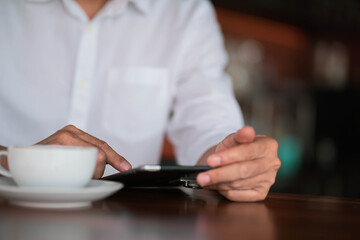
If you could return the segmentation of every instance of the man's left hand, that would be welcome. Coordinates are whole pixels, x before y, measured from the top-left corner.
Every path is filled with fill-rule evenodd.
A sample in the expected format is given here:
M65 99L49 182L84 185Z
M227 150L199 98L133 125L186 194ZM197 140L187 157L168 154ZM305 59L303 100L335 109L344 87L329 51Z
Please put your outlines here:
M278 144L275 139L262 135L255 135L254 128L246 126L235 133L229 135L225 139L215 146L213 153L206 158L206 161L209 166L217 168L199 174L196 181L204 188L216 190L228 199L234 201L259 201L265 199L269 191L270 187L274 184L277 172L281 165L281 163L277 153L278 149Z

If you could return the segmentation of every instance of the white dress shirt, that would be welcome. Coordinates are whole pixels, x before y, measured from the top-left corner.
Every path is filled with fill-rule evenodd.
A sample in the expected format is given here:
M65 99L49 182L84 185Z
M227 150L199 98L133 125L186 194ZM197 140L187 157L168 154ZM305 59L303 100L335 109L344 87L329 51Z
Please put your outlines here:
M108 2L94 19L90 20L80 6L73 0L0 0L0 145L30 145L42 140L68 124L72 124L96 137L105 141L116 151L127 159L134 167L146 163L153 164L159 161L164 134L167 133L174 146L179 164L193 165L206 150L243 125L241 112L233 96L231 81L224 72L226 58L222 39L212 6L207 0L113 0ZM113 168L108 166L105 175L115 172Z

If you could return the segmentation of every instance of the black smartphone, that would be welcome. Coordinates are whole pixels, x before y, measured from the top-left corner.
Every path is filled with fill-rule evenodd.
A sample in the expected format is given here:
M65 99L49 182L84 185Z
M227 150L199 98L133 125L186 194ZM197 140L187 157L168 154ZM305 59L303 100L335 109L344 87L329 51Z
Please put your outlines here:
M173 186L183 186L193 188L202 188L196 182L196 177L198 173L212 169L211 167L207 166L192 166L170 165L172 166L164 165L142 165L142 166L126 171L107 176L101 179L114 181L121 182L127 187L150 187Z

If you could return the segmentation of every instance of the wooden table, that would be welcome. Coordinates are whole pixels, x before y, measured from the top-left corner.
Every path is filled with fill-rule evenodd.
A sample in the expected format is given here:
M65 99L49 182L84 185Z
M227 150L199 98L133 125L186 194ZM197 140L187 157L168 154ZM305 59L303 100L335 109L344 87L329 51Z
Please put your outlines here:
M122 239L129 240L136 239L153 240L157 239L186 240L201 239L208 240L217 239L221 240L272 239L360 239L360 200L350 200L334 198L298 196L294 195L272 194L263 202L255 203L239 203L231 202L210 191L204 190L194 190L182 188L170 189L123 189L116 194L102 201L95 202L91 208L74 210L41 210L17 207L8 204L7 200L0 198L0 240L7 240L27 239L32 240L48 240L59 239L63 240L110 239Z

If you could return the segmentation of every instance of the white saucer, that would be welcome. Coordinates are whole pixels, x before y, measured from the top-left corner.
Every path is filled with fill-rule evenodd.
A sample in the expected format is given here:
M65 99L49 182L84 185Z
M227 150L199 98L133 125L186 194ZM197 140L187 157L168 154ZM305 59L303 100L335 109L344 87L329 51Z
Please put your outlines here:
M60 189L42 188L20 187L17 186L12 179L4 177L0 177L0 196L8 199L11 204L20 206L42 208L72 208L87 207L91 205L91 202L105 198L114 193L123 187L123 183L101 180L92 180L86 187L78 189Z

